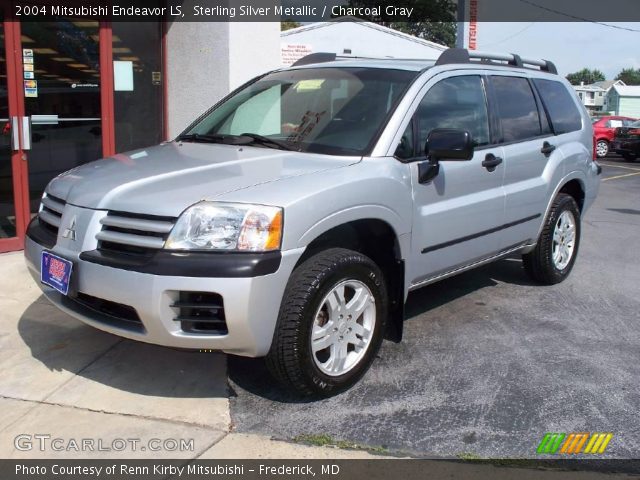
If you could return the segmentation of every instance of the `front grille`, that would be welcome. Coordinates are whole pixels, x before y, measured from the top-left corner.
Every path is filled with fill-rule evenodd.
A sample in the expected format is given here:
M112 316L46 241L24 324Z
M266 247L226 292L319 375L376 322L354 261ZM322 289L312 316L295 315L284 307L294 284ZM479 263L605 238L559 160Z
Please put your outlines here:
M44 228L48 229L49 231L57 236L61 221L62 213L63 213L66 202L52 195L45 193L41 201L41 207L38 216L39 219Z
M108 325L139 333L145 333L145 329L136 310L130 306L92 296L84 293L79 292L74 296L62 296L61 298L64 305L73 310L85 315L94 320Z
M184 332L190 333L211 334L223 335L228 333L224 310L223 300L220 294L208 292L192 292L182 291L178 293L178 300L174 302L171 306L176 313L175 321L180 322L181 328Z
M150 255L155 251L162 248L169 234L175 223L176 219L172 217L153 216L111 211L101 219L102 229L95 237L99 241L98 249L133 255Z

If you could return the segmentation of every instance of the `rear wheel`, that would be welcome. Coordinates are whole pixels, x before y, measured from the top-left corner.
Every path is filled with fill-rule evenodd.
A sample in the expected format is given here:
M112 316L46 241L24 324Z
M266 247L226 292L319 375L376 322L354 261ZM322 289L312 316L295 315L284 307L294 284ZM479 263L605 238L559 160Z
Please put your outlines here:
M306 395L330 396L345 390L357 382L370 366L381 344L388 311L387 291L382 272L372 260L357 252L339 248L333 248L312 256L295 269L286 288L271 348L265 361L273 376L286 386Z
M602 158L606 156L609 152L609 143L605 140L602 139L597 141L596 146L596 154L598 158Z
M573 197L561 192L554 200L537 243L535 249L529 253L523 255L523 266L530 277L538 282L549 285L561 282L568 276L573 267L578 250L580 239L580 211Z

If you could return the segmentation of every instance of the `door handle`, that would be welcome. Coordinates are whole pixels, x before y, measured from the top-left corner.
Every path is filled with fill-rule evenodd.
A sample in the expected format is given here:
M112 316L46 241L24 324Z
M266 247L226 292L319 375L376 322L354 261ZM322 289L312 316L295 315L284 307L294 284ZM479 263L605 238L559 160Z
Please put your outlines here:
M482 163L482 166L486 168L489 172L491 172L495 171L496 167L501 164L504 160L500 157L497 157L491 153L490 153L486 155L485 159Z
M541 150L540 151L548 158L551 154L556 148L556 146L549 143L550 142L545 141Z
M29 117L23 115L22 120L22 150L31 150L31 122Z
M17 116L11 116L11 146L13 151L16 151L20 149L19 134L19 124Z
M57 114L53 114L51 115L31 115L31 121L32 125L59 125L59 118Z

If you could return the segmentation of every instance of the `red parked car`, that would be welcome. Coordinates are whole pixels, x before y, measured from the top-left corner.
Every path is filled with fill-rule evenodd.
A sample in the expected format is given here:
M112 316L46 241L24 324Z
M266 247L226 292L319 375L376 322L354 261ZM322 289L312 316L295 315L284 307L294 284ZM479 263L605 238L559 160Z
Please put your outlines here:
M606 157L610 150L610 143L614 140L615 129L621 127L627 127L637 120L636 119L620 116L604 116L593 120L595 152L598 158Z

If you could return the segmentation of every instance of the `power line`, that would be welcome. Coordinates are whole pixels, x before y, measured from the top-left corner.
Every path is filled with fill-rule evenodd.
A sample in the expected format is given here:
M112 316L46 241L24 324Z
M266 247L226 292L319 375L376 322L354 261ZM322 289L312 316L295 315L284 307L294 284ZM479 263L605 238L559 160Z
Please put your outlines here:
M581 21L595 24L615 29L633 32L640 33L640 30L606 23L591 20L571 14L550 8L540 5L528 0L518 0L521 2L540 9L570 18Z
M517 36L527 30L535 24L538 22L531 22L526 26L522 29L511 35L497 42L493 42L489 44L485 45L483 45L483 48L500 44Z

